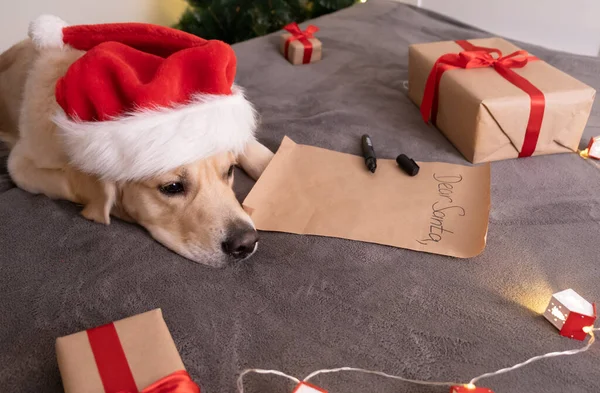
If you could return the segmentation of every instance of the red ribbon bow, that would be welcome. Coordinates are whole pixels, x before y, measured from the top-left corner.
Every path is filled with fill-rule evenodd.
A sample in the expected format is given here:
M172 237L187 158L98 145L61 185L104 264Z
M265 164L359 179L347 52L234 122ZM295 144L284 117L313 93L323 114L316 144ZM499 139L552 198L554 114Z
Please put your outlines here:
M536 148L542 123L545 106L545 99L544 94L526 79L514 72L511 68L521 68L527 65L529 61L534 61L539 59L528 55L526 51L520 50L506 56L502 56L502 52L494 48L477 47L464 40L460 40L455 42L463 48L463 52L442 55L435 63L428 77L421 107L421 113L425 122L429 121L431 115L432 124L436 124L440 80L445 71L460 68L464 69L493 67L497 73L529 95L530 99L530 113L523 144L519 157L527 157L532 155ZM491 56L496 53L497 57Z
M201 393L198 385L194 383L188 373L184 370L179 370L165 377L143 389L140 393ZM133 391L129 390L122 390L117 393L138 393L137 390Z
M303 44L304 48L303 60L303 64L309 63L312 55L313 47L308 38L313 38L314 33L320 30L318 27L313 25L309 25L306 30L302 31L296 22L292 22L284 27L283 29L287 31L293 35L286 40L284 50L284 54L287 59L288 55L289 45L292 41L299 40Z
M87 330L87 335L104 389L105 393L138 393L137 386L130 368L115 327L113 323ZM145 388L140 393L200 393L200 388L191 379L188 373L184 370L179 370L164 377Z

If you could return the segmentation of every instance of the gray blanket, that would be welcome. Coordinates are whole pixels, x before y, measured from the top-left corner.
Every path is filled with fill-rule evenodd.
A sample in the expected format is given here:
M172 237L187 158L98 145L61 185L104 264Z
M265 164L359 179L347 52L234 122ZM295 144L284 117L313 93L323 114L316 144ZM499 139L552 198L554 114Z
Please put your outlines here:
M568 154L492 163L492 205L487 250L476 259L462 260L353 241L263 232L258 254L248 262L222 270L206 268L178 256L158 244L140 227L116 220L107 227L84 220L75 204L28 194L12 185L4 173L0 177L0 392L60 392L62 388L54 350L55 338L160 306L186 366L204 393L234 393L237 374L245 368L273 368L302 378L315 369L347 366L367 368L412 378L441 381L467 381L477 375L514 364L541 353L577 348L583 343L562 337L540 314L553 292L571 287L590 300L600 300L600 173L598 163ZM441 133L423 123L416 108L406 97L402 82L407 79L407 45L418 42L483 37L487 34L428 13L392 2L371 1L313 21L319 26L325 54L322 62L305 66L290 66L277 51L277 34L235 45L239 60L239 80L262 115L260 139L274 151L285 134L299 142L359 155L359 135L371 133L380 157L391 158L404 151L416 159L466 163ZM481 382L498 393L579 393L600 391L600 344L583 355L541 361L526 368ZM332 393L447 393L447 388L418 386L371 376L348 373L319 376L314 382ZM595 88L600 88L600 59L569 55L522 44L534 54ZM290 393L293 386L281 377L251 375L245 379L247 393ZM599 133L600 115L596 105L581 143ZM238 171L236 189L242 199L253 183Z

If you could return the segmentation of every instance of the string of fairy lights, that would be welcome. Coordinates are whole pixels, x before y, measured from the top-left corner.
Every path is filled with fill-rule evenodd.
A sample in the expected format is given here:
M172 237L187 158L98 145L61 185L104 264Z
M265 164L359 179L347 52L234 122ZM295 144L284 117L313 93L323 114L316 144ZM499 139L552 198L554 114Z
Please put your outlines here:
M250 374L274 375L286 378L293 382L296 386L294 392L301 393L318 393L327 391L307 383L318 375L351 372L373 375L412 384L432 386L443 386L450 387L450 393L470 392L475 393L493 393L490 389L476 386L480 380L511 372L538 361L554 357L576 355L588 351L596 341L595 334L600 328L595 328L596 310L595 305L588 302L571 289L569 289L553 295L544 315L551 323L559 329L561 335L582 340L589 335L589 338L585 346L577 349L557 352L551 352L533 357L515 365L490 372L474 377L468 382L443 382L412 379L377 371L352 367L343 367L317 370L302 379L297 378L277 370L257 369L246 369L239 376L237 382L238 393L244 393L244 377Z

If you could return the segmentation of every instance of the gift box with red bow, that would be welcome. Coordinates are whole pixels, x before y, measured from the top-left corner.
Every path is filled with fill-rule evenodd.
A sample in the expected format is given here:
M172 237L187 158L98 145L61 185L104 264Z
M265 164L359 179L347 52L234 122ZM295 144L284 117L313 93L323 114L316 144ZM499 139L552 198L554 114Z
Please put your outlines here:
M296 22L288 24L284 27L285 33L281 35L280 44L280 49L285 58L293 65L313 63L322 59L322 42L313 36L319 29L318 26L310 25L303 31Z
M507 41L499 38L450 41L411 45L409 49L409 96L420 108L423 119L437 126L462 154L471 162L476 163L537 155L577 151L595 96L595 90Z
M57 358L65 393L199 393L200 389L191 379L186 371L159 308L151 311L98 327L56 339Z

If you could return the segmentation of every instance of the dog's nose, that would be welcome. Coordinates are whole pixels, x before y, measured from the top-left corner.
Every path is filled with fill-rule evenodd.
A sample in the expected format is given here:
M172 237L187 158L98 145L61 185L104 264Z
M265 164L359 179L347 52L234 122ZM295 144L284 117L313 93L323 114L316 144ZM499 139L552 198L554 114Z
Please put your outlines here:
M237 259L241 259L245 258L255 251L257 241L259 240L257 230L245 223L241 225L236 225L229 231L226 239L222 244L222 248L225 253Z

